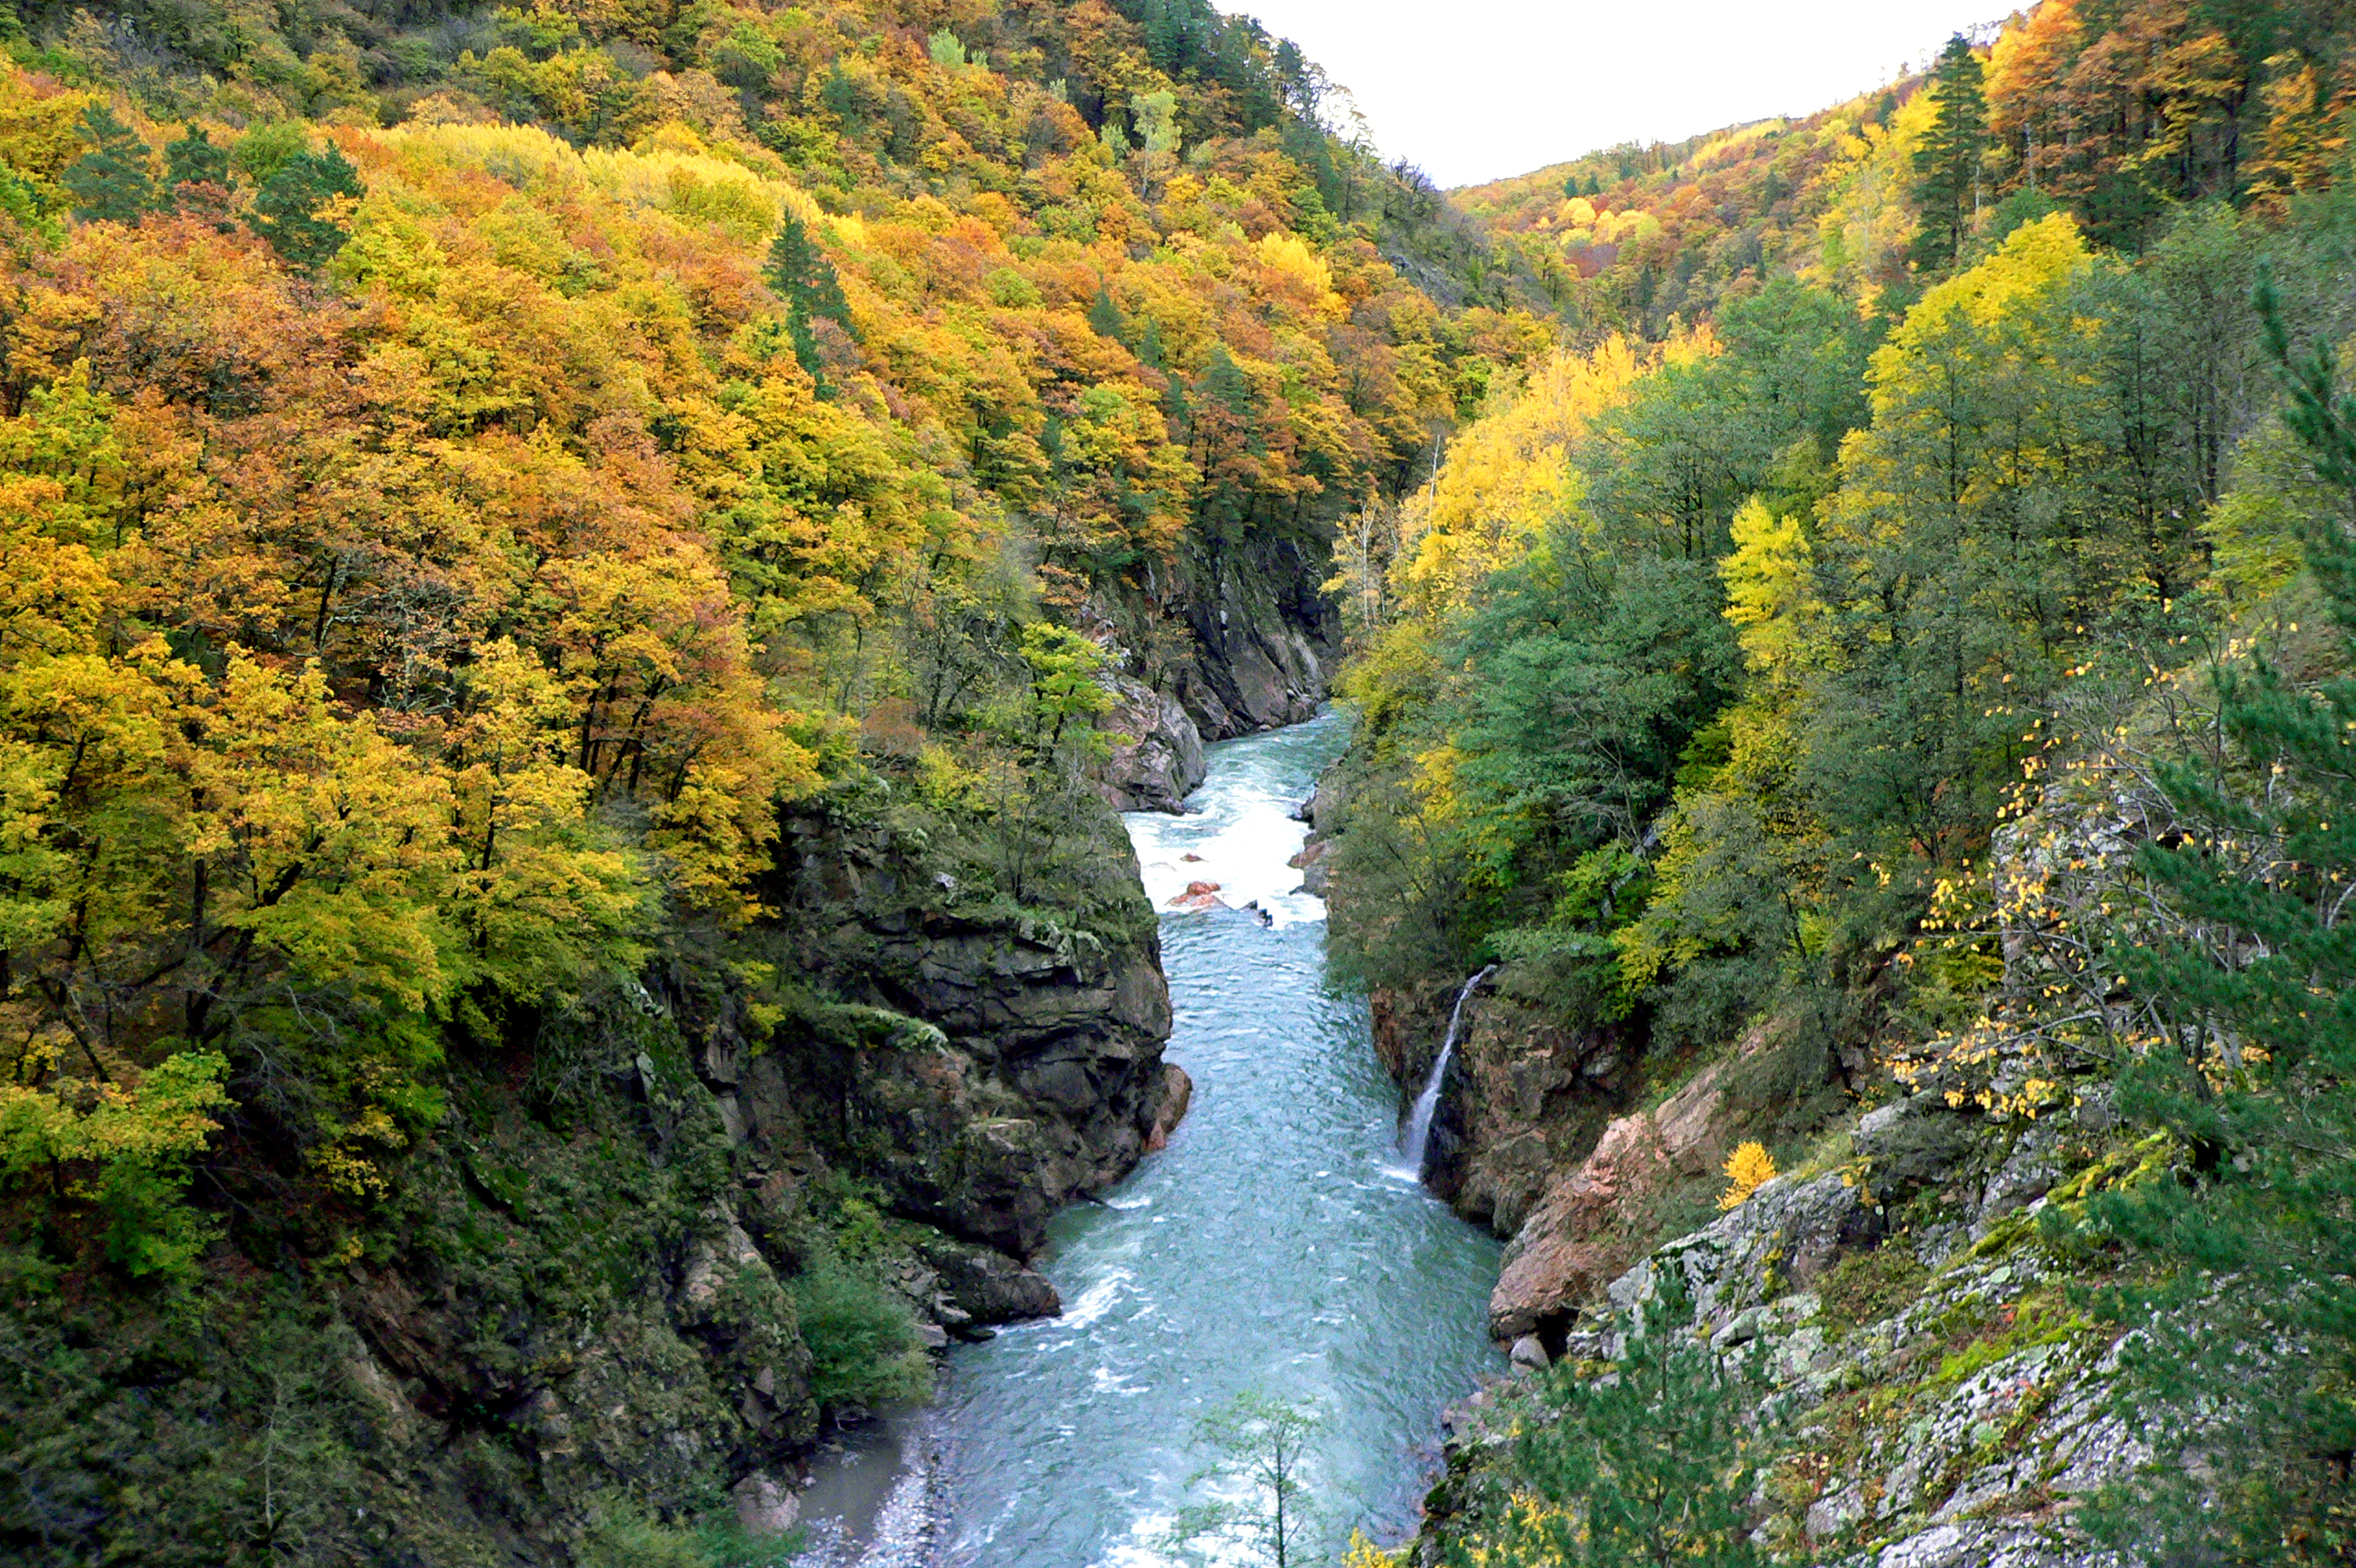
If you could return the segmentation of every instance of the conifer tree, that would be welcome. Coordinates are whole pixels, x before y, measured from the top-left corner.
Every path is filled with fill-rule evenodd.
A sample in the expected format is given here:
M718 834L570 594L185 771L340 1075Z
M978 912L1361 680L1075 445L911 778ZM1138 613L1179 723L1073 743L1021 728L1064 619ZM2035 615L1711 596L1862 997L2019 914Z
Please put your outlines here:
M188 124L183 136L166 145L166 185L173 189L187 184L201 183L228 187L231 182L229 150L211 142L202 126Z
M61 180L74 200L73 214L78 219L132 223L154 205L155 188L147 146L104 105L94 102L84 107L84 134L91 144L91 149L65 170Z
M1123 340L1125 334L1125 321L1116 302L1111 298L1108 287L1100 282L1099 291L1088 312L1087 319L1091 329L1099 336L1117 341Z
M1949 269L1959 261L1979 203L1981 159L1989 141L1983 68L1968 39L1959 34L1951 37L1933 68L1928 91L1936 108L1933 122L1914 154L1915 198L1922 211L1922 227L1913 247L1917 263L1931 271Z
M1475 1543L1457 1542L1451 1563L1482 1568L1751 1568L1763 1560L1751 1541L1750 1501L1759 1468L1755 1408L1763 1391L1747 1360L1721 1357L1694 1328L1691 1302L1675 1272L1664 1270L1609 1375L1588 1375L1572 1362L1558 1363L1541 1392L1547 1417L1521 1424L1490 1522Z
M344 246L348 231L322 212L339 197L357 197L365 193L357 171L332 145L322 152L303 151L287 158L270 176L255 198L249 223L291 266L312 272L333 257Z
M815 379L822 380L822 365L812 324L818 318L831 319L848 334L852 329L849 311L835 268L809 233L807 225L795 214L787 210L771 247L763 274L765 281L786 306L787 332L798 363Z
M235 195L229 148L212 143L202 127L190 123L182 137L167 144L164 202L168 210L208 218L224 233L231 228L230 213Z
M2306 564L2343 637L2339 674L2308 688L2272 658L2217 670L2219 726L2232 745L2220 758L2162 767L2159 779L2181 829L2172 843L2145 845L2138 864L2171 919L2174 935L2122 938L2109 955L2137 995L2158 1000L2167 1026L2121 1069L2118 1104L2133 1118L2168 1130L2190 1156L2190 1179L2099 1197L2092 1217L2161 1266L2166 1284L2115 1301L2124 1317L2147 1325L2139 1392L2210 1418L2171 1425L2179 1451L2093 1516L2102 1532L2121 1542L2166 1545L2178 1562L2343 1563L2356 1548L2356 1497L2348 1460L2356 1446L2356 923L2348 908L2356 880L2356 398L2342 393L2329 348L2294 356L2269 286L2258 294L2269 349L2288 382L2287 423L2329 500L2303 522Z

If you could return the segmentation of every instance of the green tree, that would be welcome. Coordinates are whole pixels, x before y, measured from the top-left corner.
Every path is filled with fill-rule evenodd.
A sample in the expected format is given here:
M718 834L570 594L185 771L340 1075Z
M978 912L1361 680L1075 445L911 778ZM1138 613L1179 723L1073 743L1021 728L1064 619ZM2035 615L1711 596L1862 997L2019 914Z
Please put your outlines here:
M231 165L257 187L265 186L288 160L309 150L310 135L300 122L281 120L256 126L239 138L230 153Z
M1665 1270L1608 1375L1585 1375L1575 1363L1560 1362L1547 1376L1536 1418L1523 1423L1475 1540L1451 1542L1451 1563L1502 1568L1749 1568L1764 1561L1749 1538L1753 1524L1749 1512L1762 1440L1754 1413L1762 1391L1748 1361L1720 1356L1695 1328L1691 1303L1676 1274Z
M39 195L28 182L4 165L0 165L0 213L24 229L53 244L63 239L62 228L45 208Z
M83 221L103 220L132 224L155 204L155 190L149 151L145 144L106 106L94 102L84 107L84 133L91 147L63 172L62 182L74 201L73 216Z
M1842 490L1822 508L1809 542L1826 613L1804 773L1826 816L1888 866L1913 858L1951 864L1985 838L2002 790L2019 776L2024 710L2047 700L2091 622L2134 608L2121 586L2120 539L2093 523L2097 495L2084 480L2110 463L2097 388L2101 324L2085 315L2083 285L2094 262L2070 219L2059 214L2018 230L1993 255L1929 291L1871 359L1872 424L1842 443Z
M167 169L166 184L171 189L195 182L227 187L231 184L230 150L211 142L203 127L190 123L182 137L167 144L166 154Z
M1105 666L1105 651L1076 630L1043 620L1023 629L1019 650L1031 673L1031 738L1043 758L1053 757L1068 740L1078 737L1083 750L1091 755L1102 754L1103 741L1093 727L1094 718L1109 710L1114 699L1097 677Z
M1190 1506L1181 1511L1172 1531L1172 1544L1201 1552L1206 1539L1221 1549L1238 1545L1274 1568L1309 1562L1311 1539L1319 1515L1307 1472L1321 1422L1312 1406L1280 1401L1256 1392L1238 1395L1202 1417L1195 1425L1194 1443L1213 1454L1211 1463L1189 1479L1192 1487L1215 1481L1240 1494Z
M2274 657L2216 669L2218 727L2231 744L2158 770L2179 831L2139 849L2137 867L2169 919L2115 943L2109 955L2136 995L2154 1000L2162 1025L2127 1054L2118 1075L2119 1106L2135 1119L2168 1130L2190 1155L2189 1179L2098 1197L2090 1218L2161 1267L2167 1282L2113 1303L2134 1320L2154 1323L2136 1390L2209 1418L2147 1426L2181 1434L2155 1472L2114 1494L2094 1520L2113 1541L2169 1547L2172 1561L2257 1563L2343 1563L2356 1548L2356 1504L2348 1459L2356 1450L2356 920L2345 918L2356 867L2356 398L2343 393L2328 347L2295 357L2270 286L2258 293L2269 349L2289 382L2286 422L2303 445L2326 497L2302 523L2307 566L2340 631L2339 673L2308 688ZM2185 1471L2197 1449L2205 1477Z
M765 281L786 306L788 335L798 360L814 379L821 379L822 364L812 323L820 318L831 320L846 333L851 332L851 317L837 272L799 217L787 210L771 246L763 274Z
M348 233L335 219L334 207L341 198L357 198L365 193L355 167L332 145L322 152L303 151L290 156L278 165L256 196L249 223L291 265L306 272L317 269L341 250Z
M1091 329L1099 336L1117 341L1124 338L1126 323L1117 303L1112 299L1108 287L1100 282L1099 290L1088 311L1087 319Z
M1921 208L1922 227L1914 246L1915 260L1926 269L1942 270L1954 266L1961 256L1977 210L1981 191L1981 160L1989 141L1983 66L1966 37L1953 36L1933 65L1928 91L1936 108L1933 122L1914 152L1915 199Z

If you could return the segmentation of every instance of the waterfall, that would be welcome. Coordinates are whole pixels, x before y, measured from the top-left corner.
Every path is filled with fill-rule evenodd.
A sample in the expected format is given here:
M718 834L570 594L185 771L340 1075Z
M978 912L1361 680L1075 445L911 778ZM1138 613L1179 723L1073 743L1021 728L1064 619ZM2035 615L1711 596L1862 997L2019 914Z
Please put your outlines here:
M1493 964L1470 978L1462 988L1451 1009L1443 1044L1422 1090L1412 1107L1401 1147L1405 1168L1420 1177L1424 1165L1430 1131L1435 1117L1447 1071L1455 1050L1464 1008L1474 989L1495 971Z

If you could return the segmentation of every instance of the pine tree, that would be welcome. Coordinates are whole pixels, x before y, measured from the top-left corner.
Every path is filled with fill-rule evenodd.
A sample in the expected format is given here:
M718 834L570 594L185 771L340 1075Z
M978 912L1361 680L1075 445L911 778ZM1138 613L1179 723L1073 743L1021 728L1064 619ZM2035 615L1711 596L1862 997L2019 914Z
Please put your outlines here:
M1091 330L1101 336L1117 341L1124 339L1126 324L1119 306L1109 294L1108 288L1100 282L1099 291L1087 314L1087 321Z
M212 143L204 128L190 123L182 137L167 144L166 152L167 168L166 186L174 188L186 184L201 183L228 187L231 183L229 149Z
M348 234L340 225L320 214L339 197L358 197L365 193L356 169L332 146L322 152L303 151L289 157L273 173L255 197L249 223L292 266L310 272L328 261L342 247Z
M851 329L849 309L835 268L811 237L804 221L788 210L770 250L763 275L765 281L786 306L787 333L798 362L814 378L822 381L822 363L812 323L819 317L832 320L848 334Z
M1694 1328L1691 1304L1676 1273L1665 1269L1608 1376L1591 1376L1568 1361L1551 1370L1541 1395L1545 1415L1522 1424L1478 1541L1452 1543L1450 1563L1483 1568L1749 1568L1764 1561L1751 1541L1750 1499L1757 1478L1760 1439L1754 1412L1764 1392L1747 1360L1721 1357Z
M1959 261L1979 204L1981 159L1989 141L1983 67L1967 38L1956 34L1946 44L1933 68L1928 91L1935 106L1935 118L1914 154L1915 199L1922 212L1922 226L1913 248L1916 261L1927 269L1945 270Z
M225 233L231 227L230 216L234 192L229 149L211 142L203 128L190 123L183 136L166 145L166 206L172 211L207 217Z
M74 200L73 215L79 219L133 223L154 205L155 190L147 146L104 105L93 102L84 107L84 133L92 147L64 171L62 182Z
M2189 1179L2104 1196L2089 1207L2094 1222L2159 1264L2168 1283L2114 1301L2122 1317L2151 1326L2136 1395L2208 1418L2148 1425L2177 1434L2176 1463L2110 1497L2093 1520L2113 1541L2168 1546L2171 1561L2248 1563L2345 1563L2356 1550L2356 1293L2347 1286L2356 1268L2356 928L2346 909L2356 880L2356 677L2342 673L2308 688L2263 656L2248 669L2216 669L2218 726L2232 743L2224 757L2163 767L2159 779L2182 830L2173 843L2146 845L2138 865L2179 935L2118 941L2109 956L2138 996L2157 999L2167 1026L2120 1070L2118 1104L2129 1116L2166 1130L2190 1154ZM2342 394L2329 349L2294 356L2269 287L2258 295L2269 348L2288 382L2287 423L2331 500L2303 525L2307 565L2342 635L2341 670L2356 668L2356 398ZM2183 1471L2196 1451L2205 1477Z

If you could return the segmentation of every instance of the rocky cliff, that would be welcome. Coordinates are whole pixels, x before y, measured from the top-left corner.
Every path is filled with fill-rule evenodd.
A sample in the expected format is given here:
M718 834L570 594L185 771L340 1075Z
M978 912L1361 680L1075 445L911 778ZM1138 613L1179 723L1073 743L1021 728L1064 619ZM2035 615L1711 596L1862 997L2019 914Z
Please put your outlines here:
M1101 726L1116 738L1112 756L1099 772L1103 794L1119 809L1174 810L1203 777L1203 743L1309 719L1325 698L1331 670L1340 653L1340 620L1320 587L1331 571L1331 539L1318 528L1266 529L1223 547L1192 540L1183 558L1130 592L1104 596L1091 605L1091 632L1114 651L1116 668L1105 677L1117 703Z
M803 1466L828 1412L923 1389L926 1349L1060 1307L1051 1285L1025 1265L1057 1205L1122 1175L1183 1110L1185 1083L1160 1059L1170 1019L1151 913L1117 821L1085 793L1066 802L1017 901L989 872L993 846L954 821L868 791L794 817L763 894L772 912L744 933L703 931L574 1004L452 1046L442 1116L375 1184L325 1197L298 1157L235 1137L217 1179L234 1200L225 1231L187 1296L22 1295L41 1282L6 1277L15 1309L0 1317L0 1424L12 1434L0 1528L8 1551L74 1554L77 1541L143 1563L288 1560L452 1565L733 1560L728 1543L790 1525Z
M2095 1190L2147 1178L2160 1157L2153 1148L2124 1142L2097 1102L2055 1120L1994 1122L1930 1094L1871 1109L1823 1142L1808 1166L1766 1184L1718 1221L1649 1250L1612 1275L1592 1255L1556 1343L1516 1347L1517 1375L1453 1411L1448 1475L1430 1497L1427 1536L1435 1542L1460 1531L1487 1480L1507 1465L1513 1423L1548 1419L1536 1394L1541 1376L1576 1377L1614 1354L1636 1311L1674 1274L1694 1304L1697 1328L1723 1355L1752 1359L1766 1381L1760 1414L1772 1457L1752 1502L1757 1541L1791 1561L1862 1568L2062 1568L2110 1563L2072 1522L2078 1501L2152 1457L2120 1392L2139 1334L2087 1316L2083 1287L2107 1266L2048 1238L2036 1221L2048 1209L2074 1213ZM1698 1124L1712 1091L1699 1085L1644 1118L1671 1147ZM1633 1141L1633 1120L1617 1124L1565 1196L1590 1195L1607 1148ZM1531 1246L1506 1263L1508 1280L1540 1256Z
M1511 1239L1540 1202L1556 1174L1577 1167L1638 1083L1633 1043L1615 1028L1568 1028L1527 988L1526 974L1507 965L1466 997L1457 1046L1434 1119L1426 1168L1427 1181L1465 1217ZM1377 1056L1408 1096L1419 1090L1442 1046L1454 991L1443 988L1419 993L1379 991L1371 999Z
M1117 1181L1143 1153L1164 1102L1166 1072L1160 1057L1172 1023L1155 922L1121 828L1100 810L1063 848L1053 902L1016 905L948 869L926 831L812 817L793 822L769 891L779 914L759 945L826 1002L803 1004L809 1031L790 1049L766 1051L741 1064L742 1042L715 1038L708 1061L748 1136L778 1150L809 1148L880 1183L898 1211L1019 1256L1038 1251L1047 1218L1072 1197Z

